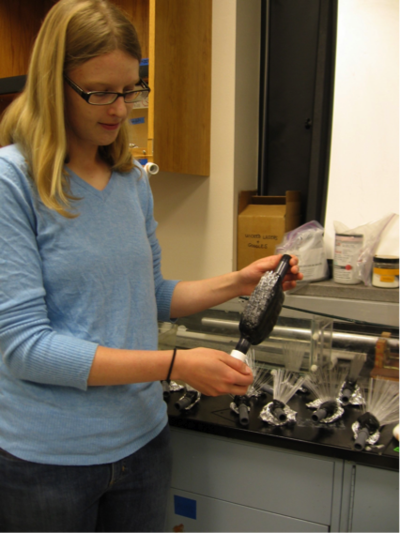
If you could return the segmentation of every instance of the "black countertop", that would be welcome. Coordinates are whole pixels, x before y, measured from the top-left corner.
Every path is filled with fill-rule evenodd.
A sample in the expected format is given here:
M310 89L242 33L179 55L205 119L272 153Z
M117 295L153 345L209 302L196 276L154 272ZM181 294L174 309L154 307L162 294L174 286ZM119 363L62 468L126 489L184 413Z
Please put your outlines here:
M341 459L363 465L389 469L398 471L399 465L398 441L392 435L394 424L382 427L380 438L376 445L383 446L367 451L355 451L354 446L353 432L351 427L361 413L360 408L353 406L348 406L340 419L330 424L314 423L311 419L312 410L305 406L309 399L306 395L298 393L290 401L288 406L297 413L295 424L277 427L267 424L259 416L261 410L265 404L273 399L269 396L265 401L253 400L250 416L249 426L245 427L241 426L236 415L230 408L231 396L212 397L202 396L200 401L190 410L182 412L177 409L174 404L182 396L182 392L172 392L168 401L168 410L170 425L176 427L237 439L245 441Z

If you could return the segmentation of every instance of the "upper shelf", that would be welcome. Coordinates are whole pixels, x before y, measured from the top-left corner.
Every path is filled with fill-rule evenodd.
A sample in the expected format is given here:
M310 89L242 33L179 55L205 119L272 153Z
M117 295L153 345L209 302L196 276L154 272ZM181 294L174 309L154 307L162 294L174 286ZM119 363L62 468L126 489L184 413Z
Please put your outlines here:
M290 293L296 295L346 299L371 301L385 303L399 303L399 289L388 289L366 286L362 283L353 285L338 284L333 279L301 285Z
M20 75L18 76L13 76L5 78L0 78L0 95L11 94L17 93L21 92L25 84L26 80L26 75Z

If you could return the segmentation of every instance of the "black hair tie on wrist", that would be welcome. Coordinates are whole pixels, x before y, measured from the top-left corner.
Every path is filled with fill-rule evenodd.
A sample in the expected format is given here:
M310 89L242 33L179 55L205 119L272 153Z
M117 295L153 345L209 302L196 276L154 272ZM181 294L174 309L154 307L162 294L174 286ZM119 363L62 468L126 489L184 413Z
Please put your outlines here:
M166 381L169 382L173 367L177 351L177 348L174 348L173 353L172 359L171 362L169 369L168 374Z

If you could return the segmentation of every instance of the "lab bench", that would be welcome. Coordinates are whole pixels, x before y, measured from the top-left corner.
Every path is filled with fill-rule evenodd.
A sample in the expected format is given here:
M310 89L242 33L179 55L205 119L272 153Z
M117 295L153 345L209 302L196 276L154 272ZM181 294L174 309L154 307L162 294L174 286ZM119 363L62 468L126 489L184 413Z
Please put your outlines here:
M209 397L202 395L200 401L189 411L178 410L175 405L183 392L172 392L167 402L172 441L174 464L166 531L369 531L399 531L399 481L398 442L392 434L394 424L382 427L379 442L361 451L355 451L352 424L362 412L359 405L347 405L342 417L330 424L312 422L306 391L300 391L293 396L288 405L296 412L296 423L273 427L258 416L266 400L252 399L249 426L240 426L237 414L230 409L231 396ZM184 321L178 325L175 344L182 348L207 345L230 351L239 334L237 328L243 303L235 300ZM330 350L342 364L352 353L363 351L366 356L362 379L367 380L373 365L374 345L382 330L390 330L392 347L398 358L398 329L380 322L380 310L370 313L374 321L368 326L353 313L352 321L333 319L331 331L324 330L322 336L331 338ZM268 368L277 364L277 360L271 361L271 346L286 338L311 344L315 324L326 319L322 303L322 313L313 316L286 308L266 344L258 348L258 356ZM311 350L304 358L306 370L318 355ZM302 327L293 327L293 315ZM320 301L310 307L321 311ZM370 304L361 300L360 305Z
M200 402L187 412L178 411L174 405L182 392L173 392L169 400L168 409L172 436L174 463L167 531L183 523L184 531L399 531L398 456L398 442L392 437L392 425L383 428L379 442L383 447L376 450L359 452L354 450L351 425L359 413L357 408L348 408L342 418L332 425L311 422L310 413L302 397L293 398L289 405L298 413L296 423L292 426L273 427L265 423L258 417L262 405L252 405L249 427L240 427L237 416L229 407L231 398L222 396L215 398L202 396Z

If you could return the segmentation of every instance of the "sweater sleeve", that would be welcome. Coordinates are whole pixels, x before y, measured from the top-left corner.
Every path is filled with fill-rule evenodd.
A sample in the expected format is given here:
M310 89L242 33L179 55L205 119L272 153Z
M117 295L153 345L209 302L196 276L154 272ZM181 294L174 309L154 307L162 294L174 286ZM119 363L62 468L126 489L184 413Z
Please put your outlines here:
M144 170L143 172L144 176L140 180L141 191L140 192L140 198L144 215L146 220L146 228L149 242L152 250L153 262L153 267L155 290L158 314L158 320L163 321L171 321L170 311L172 296L174 290L179 280L167 280L163 278L161 267L161 248L156 235L156 229L158 225L154 218L154 202L147 174Z
M36 215L34 207L34 196L32 184L24 174L22 165L16 165L0 157L0 197L2 201L2 208L0 212L0 351L3 362L15 378L39 383L71 387L86 390L88 377L97 345L85 340L60 334L52 329L47 312L45 290L43 284L41 257L36 238Z

